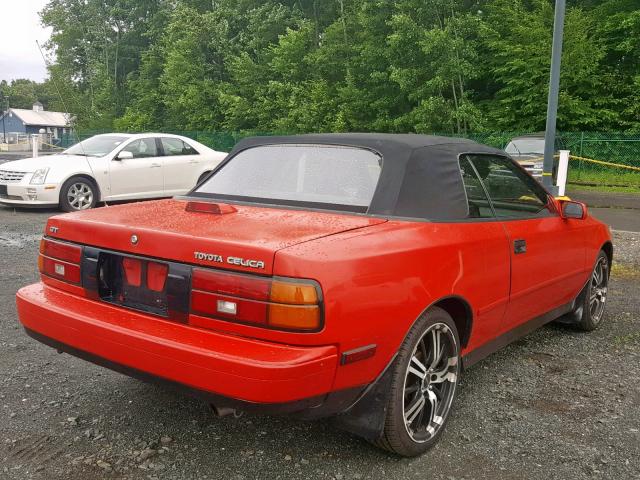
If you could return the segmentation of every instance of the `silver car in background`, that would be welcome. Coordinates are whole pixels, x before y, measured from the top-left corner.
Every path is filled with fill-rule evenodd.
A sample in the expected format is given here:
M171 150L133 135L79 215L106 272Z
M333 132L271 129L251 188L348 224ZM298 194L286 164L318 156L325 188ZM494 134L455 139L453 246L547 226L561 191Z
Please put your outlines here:
M540 181L542 177L544 151L545 143L544 134L533 134L512 138L505 148L505 151L534 177Z

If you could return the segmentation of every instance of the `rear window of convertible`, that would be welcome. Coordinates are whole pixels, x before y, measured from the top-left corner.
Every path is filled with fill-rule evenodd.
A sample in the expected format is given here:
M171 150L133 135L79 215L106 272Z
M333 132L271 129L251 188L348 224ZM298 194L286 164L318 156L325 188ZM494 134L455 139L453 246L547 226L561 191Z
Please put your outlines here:
M206 196L276 204L305 205L365 212L370 204L381 172L382 160L379 155L367 149L342 146L286 144L258 146L241 151L227 162L207 181L194 192L197 196Z

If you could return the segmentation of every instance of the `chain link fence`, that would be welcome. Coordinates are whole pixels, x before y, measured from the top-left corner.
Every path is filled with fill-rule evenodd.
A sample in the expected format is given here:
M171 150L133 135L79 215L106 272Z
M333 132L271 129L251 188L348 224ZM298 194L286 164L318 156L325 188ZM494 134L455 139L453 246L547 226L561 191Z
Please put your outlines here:
M568 182L577 188L584 187L640 192L640 169L640 158L640 134L584 132L559 132L556 139L556 150L565 149L570 151L572 155L580 158L572 158L570 162ZM248 136L286 134L286 132L219 132L197 131L167 131L163 132L186 136L217 150L228 151L241 139ZM519 132L478 132L459 136L501 149L505 148L511 139L527 135L543 135L539 133ZM99 133L110 133L106 131L81 131L77 133L64 135L60 140L60 146L66 147ZM597 162L606 162L614 166Z

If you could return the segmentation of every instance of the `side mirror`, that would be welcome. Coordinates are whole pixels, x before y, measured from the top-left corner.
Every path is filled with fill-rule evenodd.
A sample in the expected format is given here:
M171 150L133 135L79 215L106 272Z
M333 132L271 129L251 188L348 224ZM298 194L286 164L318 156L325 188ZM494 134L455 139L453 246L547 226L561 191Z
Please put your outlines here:
M559 201L561 208L561 214L562 218L568 219L570 218L584 220L587 216L587 207L584 203L580 202L564 200Z
M114 160L118 160L133 159L134 157L132 152L123 150L119 152L114 159Z

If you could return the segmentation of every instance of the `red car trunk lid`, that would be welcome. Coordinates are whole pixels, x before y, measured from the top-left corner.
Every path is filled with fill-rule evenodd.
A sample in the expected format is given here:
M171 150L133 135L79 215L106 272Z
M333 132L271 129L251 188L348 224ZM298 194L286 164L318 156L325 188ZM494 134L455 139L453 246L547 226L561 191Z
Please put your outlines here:
M219 214L186 211L187 202L172 199L108 207L56 216L49 219L46 230L48 236L106 249L182 262L235 270L266 274L272 273L275 252L287 247L337 233L383 223L384 219L345 214L235 205L236 212Z

